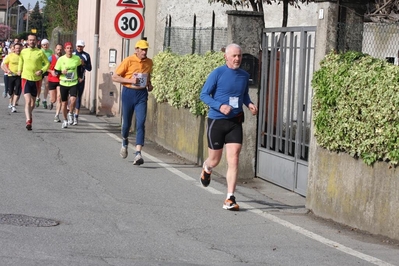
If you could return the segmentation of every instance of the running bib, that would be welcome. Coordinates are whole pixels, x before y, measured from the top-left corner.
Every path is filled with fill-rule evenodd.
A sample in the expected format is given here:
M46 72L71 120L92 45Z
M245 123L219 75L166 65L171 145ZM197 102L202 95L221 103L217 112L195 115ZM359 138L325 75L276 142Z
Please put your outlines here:
M239 98L237 97L229 97L229 105L234 108L238 108Z
M148 74L146 73L135 73L133 77L137 78L138 80L136 84L132 84L132 85L142 87L146 87L147 85Z
M67 72L65 75L66 80L74 80L75 74L74 72Z

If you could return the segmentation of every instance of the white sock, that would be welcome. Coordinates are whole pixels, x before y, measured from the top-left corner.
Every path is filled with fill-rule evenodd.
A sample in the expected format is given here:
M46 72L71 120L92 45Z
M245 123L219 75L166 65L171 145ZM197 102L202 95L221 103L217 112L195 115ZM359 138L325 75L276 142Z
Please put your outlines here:
M230 199L231 196L235 196L234 195L233 193L227 193L227 199Z
M213 168L208 166L206 163L206 160L203 165L204 168L206 172L210 173L210 171L211 173Z

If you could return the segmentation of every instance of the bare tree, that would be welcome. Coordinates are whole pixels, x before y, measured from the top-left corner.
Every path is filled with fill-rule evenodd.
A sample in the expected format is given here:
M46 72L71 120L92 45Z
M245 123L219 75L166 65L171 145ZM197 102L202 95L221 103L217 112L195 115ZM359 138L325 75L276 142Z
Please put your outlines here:
M288 10L290 5L296 8L300 8L299 4L302 3L306 3L313 2L313 0L208 0L209 3L220 3L223 5L230 5L237 9L240 6L251 7L253 11L261 12L265 11L263 9L263 3L265 3L271 5L274 3L277 4L282 4L283 6L283 14L282 27L286 27L288 22Z
M365 17L370 20L374 22L383 22L387 23L398 22L399 20L399 0L375 0L375 4L370 8Z

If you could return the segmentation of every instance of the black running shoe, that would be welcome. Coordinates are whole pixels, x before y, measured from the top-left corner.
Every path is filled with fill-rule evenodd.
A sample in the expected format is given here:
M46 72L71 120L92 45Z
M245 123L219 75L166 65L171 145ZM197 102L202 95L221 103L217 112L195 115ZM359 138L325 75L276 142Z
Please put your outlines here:
M139 165L144 164L144 161L141 155L141 153L137 153L139 154L136 154L135 159L134 157L133 165Z
M200 176L200 180L201 184L205 187L209 186L209 185L211 181L211 172L204 171L206 170L203 168Z
M235 200L235 196L230 196L230 198L225 200L223 207L223 209L234 211L238 211L239 210L239 206L236 202Z

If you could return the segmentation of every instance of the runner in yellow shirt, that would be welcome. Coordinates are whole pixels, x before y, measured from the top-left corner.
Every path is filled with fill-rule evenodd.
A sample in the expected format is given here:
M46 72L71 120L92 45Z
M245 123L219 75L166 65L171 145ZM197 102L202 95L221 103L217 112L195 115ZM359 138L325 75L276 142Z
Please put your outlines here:
M22 50L20 54L18 69L18 75L21 75L21 79L22 89L24 92L25 104L26 126L27 130L32 130L32 113L35 106L35 100L38 93L39 87L41 84L42 76L48 69L50 64L46 56L40 49L36 47L36 42L37 40L35 35L29 33L27 41L28 47Z
M18 74L17 76L19 61L20 53L22 49L22 44L18 43L14 45L14 47L13 52L7 55L4 60L4 64L3 68L8 76L8 92L11 97L10 98L11 112L16 112L16 103L21 93L21 78Z

